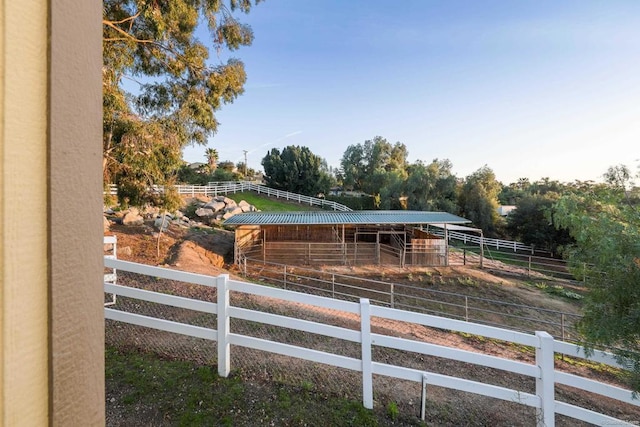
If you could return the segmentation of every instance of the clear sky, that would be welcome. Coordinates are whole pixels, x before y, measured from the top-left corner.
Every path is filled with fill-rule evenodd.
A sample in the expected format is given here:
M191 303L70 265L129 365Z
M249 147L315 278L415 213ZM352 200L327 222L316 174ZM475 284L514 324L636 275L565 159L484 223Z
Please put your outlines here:
M219 131L207 144L219 150L220 160L243 161L246 149L249 168L261 169L260 161L270 149L294 145L305 146L337 168L346 147L378 136L407 145L410 162L449 158L456 176L464 177L486 164L495 171L497 179L507 184L523 176L533 181L545 177L565 182L576 180L600 180L607 167L622 163L634 168L640 156L640 0L499 0L401 0L267 0L239 19L253 27L255 42L231 55L244 61L248 77L244 95L218 112ZM204 147L191 147L183 152L186 162L205 161Z

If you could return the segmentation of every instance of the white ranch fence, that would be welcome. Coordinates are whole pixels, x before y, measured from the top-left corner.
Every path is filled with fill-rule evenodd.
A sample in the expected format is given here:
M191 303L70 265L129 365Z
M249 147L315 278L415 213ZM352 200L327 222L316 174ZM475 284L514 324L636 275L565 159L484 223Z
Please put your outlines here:
M155 283L162 280L182 282L190 286L201 286L216 302L148 290L104 282L105 293L158 304L167 308L176 307L214 315L216 327L191 324L120 310L120 301L106 308L104 318L217 342L217 361L219 376L228 377L231 369L231 346L242 347L351 370L361 374L363 406L372 409L374 402L374 375L419 383L422 388L421 414L424 419L427 387L435 386L477 394L534 408L537 426L554 426L557 414L599 425L635 425L630 422L556 399L556 385L563 385L623 402L634 407L640 406L629 390L558 370L554 366L555 355L563 355L573 358L587 358L595 362L622 368L610 354L597 351L588 358L579 346L555 340L550 334L541 331L531 334L374 305L367 299L351 302L231 280L227 275L213 277L105 258L105 268L118 270L118 281L123 273L145 278ZM389 334L372 332L372 319L410 324L417 328L426 327L483 337L535 349L535 361L530 363L438 345L414 339L400 338ZM526 377L535 382L535 393L474 381L454 376L386 363L373 357L374 351L381 348L469 363L478 368L487 367ZM338 347L324 347L320 350L240 333L231 328L232 319L249 321L254 324L285 328L298 334L306 333L338 340L358 347L357 355L340 355ZM291 303L306 310L320 308L336 313L346 313L359 320L357 330L292 316L265 312L254 306L250 309L231 304L232 296L242 294L282 304Z
M532 246L526 245L516 241L513 241L481 237L477 235L468 234L456 231L448 230L446 234L448 238L458 240L465 244L483 245L487 247L494 247L498 250L511 250L514 252L520 251L529 252L533 255L535 248ZM437 227L430 227L428 231L443 238L445 234L444 229Z
M207 196L215 196L248 191L253 191L257 193L286 200L333 210L338 211L351 211L352 209L339 203L321 198L307 196L271 188L257 183L245 181L237 182L212 182L205 186L193 185L176 185L175 187L179 194L193 196L200 194ZM114 184L109 184L109 189L108 191L110 195L117 195L117 186ZM152 190L158 192L163 192L163 186L153 186Z

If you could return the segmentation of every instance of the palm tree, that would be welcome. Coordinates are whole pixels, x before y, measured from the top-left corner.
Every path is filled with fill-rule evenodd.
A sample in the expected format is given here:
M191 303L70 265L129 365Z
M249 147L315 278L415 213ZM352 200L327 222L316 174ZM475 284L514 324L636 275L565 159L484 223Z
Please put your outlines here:
M208 165L210 170L212 171L216 170L217 166L217 163L219 158L217 150L214 148L207 148L205 152L205 157L206 155Z

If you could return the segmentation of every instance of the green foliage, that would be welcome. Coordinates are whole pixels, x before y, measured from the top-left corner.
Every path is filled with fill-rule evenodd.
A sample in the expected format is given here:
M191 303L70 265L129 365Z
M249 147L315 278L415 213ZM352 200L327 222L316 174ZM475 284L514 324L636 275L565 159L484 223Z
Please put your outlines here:
M195 169L186 164L182 164L178 170L177 175L177 182L184 184L197 185L205 185L209 182L213 181L212 177L207 168L206 165L202 166L199 168Z
M396 402L392 401L390 401L387 405L387 414L389 418L393 421L394 421L398 418L399 414L399 410Z
M368 140L361 144L352 145L347 147L341 160L342 178L344 186L349 189L360 190L373 195L379 194L389 180L396 181L392 178L386 174L393 172L395 177L400 177L403 181L406 177L406 169L408 152L405 145L397 141L393 146L384 138L377 136L372 140Z
M267 153L262 161L267 185L273 188L311 196L315 196L320 193L327 193L333 182L326 169L326 162L318 156L312 153L308 147L292 146L287 146L280 152L276 147Z
M475 226L482 229L486 236L495 236L498 230L500 218L497 212L498 202L497 197L503 186L496 180L494 172L489 167L485 165L472 174L466 177L464 183L461 188L458 198L462 216L472 221Z
M617 355L630 360L633 368L632 385L636 391L640 390L640 285L640 214L632 196L635 190L626 186L632 186L629 172L611 167L607 186L594 187L591 191L566 195L556 203L554 221L557 226L567 228L576 243L564 251L576 275L584 278L589 291L584 298L584 316L579 325L579 330L583 334L587 348L598 345L618 348Z
M457 182L456 178L452 173L452 164L448 159L442 160L434 159L428 166L419 161L413 164L408 167L408 176L405 188L405 194L407 198L407 208L411 210L438 211L442 211L454 213L458 212L457 200Z
M148 2L144 0L104 0L103 7L103 169L105 182L114 182L123 189L118 192L132 204L141 204L147 201L149 186L170 183L181 163L181 151L187 144L204 144L217 128L215 113L224 104L233 102L242 92L246 77L243 64L234 58L219 64L211 63L208 47L196 38L195 31L201 21L209 25L210 43L217 52L223 49L233 50L252 43L253 35L251 29L237 21L233 15L234 9L246 13L250 10L252 2L247 0L212 1L200 0L175 0L168 2ZM128 92L121 83L125 80L138 86Z
M261 424L272 425L309 425L354 426L379 426L378 415L372 411L365 409L360 402L331 394L321 393L310 383L305 381L299 386L290 385L288 381L276 382L256 381L255 375L246 378L242 371L233 371L228 378L219 377L214 366L202 365L185 361L167 360L151 353L143 353L107 347L105 365L106 394L117 399L118 411L125 420L141 422L140 413L161 415L163 424L188 426L241 425L255 425L257 413Z
M545 283L538 283L534 286L548 294L560 296L566 298L575 300L579 300L583 299L583 295L579 294L576 292L568 290L564 287L560 285L548 285Z
M525 195L518 200L517 209L511 212L507 218L507 230L510 236L515 239L529 245L533 245L538 249L549 251L553 254L557 253L558 249L563 246L574 242L566 229L555 227L552 220L554 211L553 206L560 196L556 193L551 192L544 195L539 194Z

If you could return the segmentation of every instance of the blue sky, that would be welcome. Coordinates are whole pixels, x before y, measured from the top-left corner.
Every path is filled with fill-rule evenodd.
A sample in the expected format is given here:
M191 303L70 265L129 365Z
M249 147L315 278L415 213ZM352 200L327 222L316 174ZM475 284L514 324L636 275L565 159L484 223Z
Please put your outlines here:
M266 0L240 19L253 27L255 43L231 54L244 62L248 76L244 95L218 112L219 131L207 144L219 150L221 160L243 161L243 150L248 150L248 166L257 169L268 150L293 145L306 146L337 168L346 147L378 136L407 145L410 162L449 158L456 176L464 177L486 164L495 171L497 179L506 184L525 176L533 181L545 177L561 181L600 180L607 167L622 163L634 168L640 156L640 1L540 0L534 1L430 0ZM186 148L184 158L189 162L204 161L204 147Z

